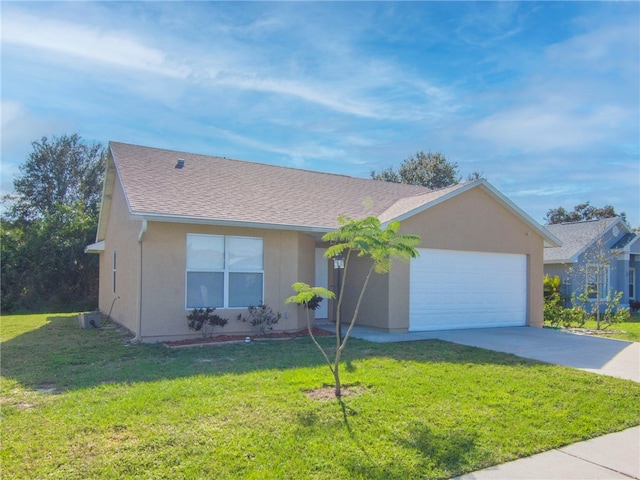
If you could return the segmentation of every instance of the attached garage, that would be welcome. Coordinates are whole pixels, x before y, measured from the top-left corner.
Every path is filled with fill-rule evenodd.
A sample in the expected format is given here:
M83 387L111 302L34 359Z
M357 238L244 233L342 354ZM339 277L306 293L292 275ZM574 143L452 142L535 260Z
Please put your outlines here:
M429 249L419 249L420 257L412 260L410 266L409 331L420 331L469 328L520 326L526 325L527 315L527 263L525 254L515 254Z

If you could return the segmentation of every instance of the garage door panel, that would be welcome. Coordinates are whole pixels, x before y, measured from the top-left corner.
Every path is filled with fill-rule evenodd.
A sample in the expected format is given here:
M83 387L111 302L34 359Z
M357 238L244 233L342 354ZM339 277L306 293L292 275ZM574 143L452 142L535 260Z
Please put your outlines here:
M521 255L427 249L420 249L420 257L412 260L410 279L410 331L458 328L509 326L525 325L526 321L526 255Z

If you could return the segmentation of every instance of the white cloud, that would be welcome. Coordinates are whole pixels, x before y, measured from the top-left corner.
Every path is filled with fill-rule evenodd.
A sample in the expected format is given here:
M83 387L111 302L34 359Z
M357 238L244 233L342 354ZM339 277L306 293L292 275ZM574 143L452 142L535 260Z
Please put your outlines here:
M300 18L277 19L272 16L259 17L244 25L211 24L210 28L218 37L195 46L169 29L161 39L156 31L140 29L134 33L124 30L106 29L100 26L38 16L13 10L4 13L2 41L5 46L25 47L51 53L44 60L65 64L75 70L90 71L85 65L98 64L134 75L138 72L159 75L168 79L183 80L177 91L189 84L205 88L216 96L220 87L241 92L267 93L291 98L341 114L378 120L401 121L436 121L453 110L452 95L448 89L412 75L402 66L352 46L353 40L346 31L338 38L326 38L326 30L320 29L302 45L293 46L281 43L292 27L291 22L301 22ZM107 78L120 84L128 90L134 90L144 83L147 96L160 95L167 90L145 82L131 82L131 78L109 74ZM286 62L265 61L282 55L290 59ZM295 59L311 64L301 66ZM236 40L237 36L244 37L244 42Z
M536 105L527 104L493 114L482 119L470 127L468 132L471 137L491 142L503 149L512 149L520 151L538 151L562 148L581 148L605 140L618 138L615 131L633 119L634 112L617 105L602 105L592 107L591 111L581 111L579 107L573 108L569 106L552 105L540 97Z
M0 103L0 108L2 112L1 132L2 144L2 168L4 171L7 166L18 153L22 154L32 141L37 140L43 135L55 134L62 131L67 126L66 122L57 121L52 118L44 117L36 115L21 103L10 99L3 99Z
M613 25L592 29L586 33L577 35L565 41L554 44L548 47L546 54L549 61L560 67L575 69L580 68L596 71L609 70L634 65L636 69L639 61L638 54L638 30L637 17L623 20Z
M123 32L105 31L99 28L80 25L64 21L48 19L24 14L12 13L10 18L3 18L2 43L29 47L84 59L85 61L102 63L114 67L145 71L170 77L185 78L190 73L187 68L168 61L166 55L158 49L147 46L129 34Z
M211 128L210 130L214 132L219 136L230 140L236 143L255 149L283 155L290 157L298 162L304 158L312 158L321 159L343 157L345 153L342 149L325 146L317 142L306 142L302 144L293 145L289 143L285 145L276 145L258 140L254 137L248 137L225 129Z
M514 190L510 195L514 197L532 196L555 197L562 195L574 194L580 192L584 192L585 188L577 188L574 185L562 184L560 185L543 185L537 188L527 189L522 189Z

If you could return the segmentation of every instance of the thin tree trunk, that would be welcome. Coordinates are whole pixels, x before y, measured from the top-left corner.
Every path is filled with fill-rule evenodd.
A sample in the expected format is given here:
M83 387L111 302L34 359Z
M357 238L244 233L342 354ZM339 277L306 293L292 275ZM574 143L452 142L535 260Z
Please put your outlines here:
M335 377L334 369L332 368L331 361L325 351L319 343L315 337L312 330L309 313L308 304L307 307L307 323L308 331L313 342L319 350L325 359L329 368Z
M371 266L367 275L355 308L353 316L347 331L344 336L343 341L340 347L340 353L345 348L347 340L355 324L359 311L363 298L365 292L369 281L375 267L375 264Z
M373 264L369 270L359 296L354 312L353 316L348 329L342 340L342 342L336 350L335 359L333 370L336 384L335 393L337 398L341 398L341 387L339 375L339 365L341 357L341 354L345 347L351 332L355 324L364 294L370 278L374 270L375 264ZM339 304L340 306L340 299Z

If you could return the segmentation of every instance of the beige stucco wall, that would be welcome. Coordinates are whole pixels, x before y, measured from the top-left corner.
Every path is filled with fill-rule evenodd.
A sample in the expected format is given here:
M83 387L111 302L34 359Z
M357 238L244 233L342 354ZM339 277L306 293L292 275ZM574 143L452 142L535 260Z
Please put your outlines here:
M116 178L112 196L112 201L107 226L108 235L105 239L105 250L100 254L99 295L99 307L102 313L106 315L111 311L111 318L135 333L137 330L138 310L137 306L139 286L139 252L137 239L142 222L131 220L125 200L122 187L118 178ZM112 257L114 248L117 252L116 293L113 292L113 278Z
M100 256L100 310L107 315L115 297L119 297L113 306L111 317L135 333L140 329L143 341L150 342L200 336L187 328L185 298L186 237L188 233L249 236L264 238L264 302L284 315L276 329L291 331L306 327L306 312L301 307L283 304L284 299L293 294L291 286L296 280L314 285L316 240L309 235L291 231L149 222L142 244L137 241L142 222L130 219L120 182L116 177L105 242L105 250ZM474 188L403 221L401 232L419 235L422 239L419 248L429 248L523 254L527 255L528 289L527 323L539 327L542 321L543 240L539 234L480 188ZM391 273L383 275L374 273L361 306L358 323L390 331L407 331L409 324L409 264L394 259ZM356 287L347 290L344 300L343 322L349 321L369 265L367 259L355 259L350 266L348 282ZM246 313L244 309L218 309L217 314L229 319L229 324L217 332L251 334L250 327L235 320L238 313ZM112 250L117 248L117 292L112 292ZM335 271L331 283L336 284ZM333 305L328 310L332 318Z
M143 341L152 342L201 335L188 329L186 317L189 312L185 307L186 257L186 237L188 233L261 237L264 241L264 302L274 310L281 312L283 316L277 326L277 330L293 331L305 327L306 320L301 309L294 305L284 305L284 299L293 294L291 285L297 281L313 284L315 239L301 233L281 230L256 229L170 223L149 222L142 246L143 270L141 320ZM229 320L228 324L216 332L224 334L252 334L251 327L236 320L238 313L246 314L246 309L217 309L215 313Z
M543 239L538 233L480 188L474 188L403 221L400 233L419 235L422 240L418 247L425 248L523 254L527 255L528 292L527 323L532 326L541 326L543 317L543 293L542 289L543 265ZM376 274L364 298L358 324L394 331L406 331L409 326L409 264L394 260L390 274L383 276ZM355 292L349 297L345 296L345 304L350 310L355 304ZM356 267L355 271L360 278L351 278L357 282L362 276L361 267Z

